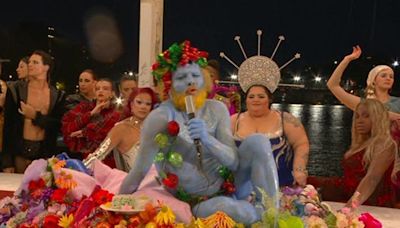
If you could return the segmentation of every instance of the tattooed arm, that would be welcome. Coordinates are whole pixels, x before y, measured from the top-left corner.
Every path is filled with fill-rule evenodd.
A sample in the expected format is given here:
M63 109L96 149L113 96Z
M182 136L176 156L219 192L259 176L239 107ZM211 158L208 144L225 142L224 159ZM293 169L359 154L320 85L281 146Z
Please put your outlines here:
M309 143L307 135L303 126L299 119L298 119L291 114L286 112L283 113L284 123L284 132L288 140L294 151L293 174L294 179L297 184L304 186L306 183L308 173L307 172L307 168L309 153Z

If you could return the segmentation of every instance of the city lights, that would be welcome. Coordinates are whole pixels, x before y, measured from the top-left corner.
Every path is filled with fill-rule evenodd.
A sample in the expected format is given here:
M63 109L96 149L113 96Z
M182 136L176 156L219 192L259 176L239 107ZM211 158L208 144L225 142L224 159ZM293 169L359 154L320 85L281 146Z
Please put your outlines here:
M315 82L321 82L322 78L319 76L317 76L314 78Z
M301 79L301 77L299 76L294 76L293 79L295 82L299 82Z
M395 67L399 66L399 63L396 59L392 64L393 67Z
M236 74L232 74L231 76L230 74L230 78L233 80L237 80L238 76Z

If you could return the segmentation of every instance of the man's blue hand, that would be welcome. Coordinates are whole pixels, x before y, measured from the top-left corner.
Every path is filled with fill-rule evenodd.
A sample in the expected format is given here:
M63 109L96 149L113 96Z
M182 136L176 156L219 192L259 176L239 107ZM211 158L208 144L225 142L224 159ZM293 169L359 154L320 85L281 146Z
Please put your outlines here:
M207 126L204 120L199 118L194 118L188 121L188 129L190 137L194 140L195 139L200 139L202 143L208 142L209 138L209 135L207 131Z

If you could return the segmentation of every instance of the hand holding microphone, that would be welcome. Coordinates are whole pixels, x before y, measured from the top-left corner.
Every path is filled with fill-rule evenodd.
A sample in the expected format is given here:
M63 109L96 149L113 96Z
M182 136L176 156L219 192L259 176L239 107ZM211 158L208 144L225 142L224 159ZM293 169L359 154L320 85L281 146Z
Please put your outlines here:
M186 111L188 115L189 119L188 124L188 129L190 136L194 141L195 145L201 142L205 143L208 139L207 125L203 119L197 118L195 116L195 109L192 96L188 94L185 98Z
M189 118L188 125L188 129L191 139L193 139L194 143L195 144L197 153L198 161L200 169L202 168L202 149L201 142L205 143L208 139L208 134L206 125L203 119L195 118L195 109L192 96L190 96L190 95L185 97L186 112L187 112Z

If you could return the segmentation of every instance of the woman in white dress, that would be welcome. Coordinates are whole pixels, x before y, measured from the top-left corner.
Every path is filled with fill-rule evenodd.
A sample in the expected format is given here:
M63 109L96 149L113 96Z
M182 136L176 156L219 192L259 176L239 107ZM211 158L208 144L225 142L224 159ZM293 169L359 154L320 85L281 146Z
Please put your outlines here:
M117 123L110 131L105 139L97 150L93 154L92 158L96 158L100 160L103 158L113 150L115 160L117 168L126 172L129 172L134 162L136 156L136 152L139 147L140 135L141 127L144 120L153 108L157 101L156 95L151 88L135 88L130 95L127 102L126 113L127 118ZM87 165L91 163L92 159L88 158L83 162Z

